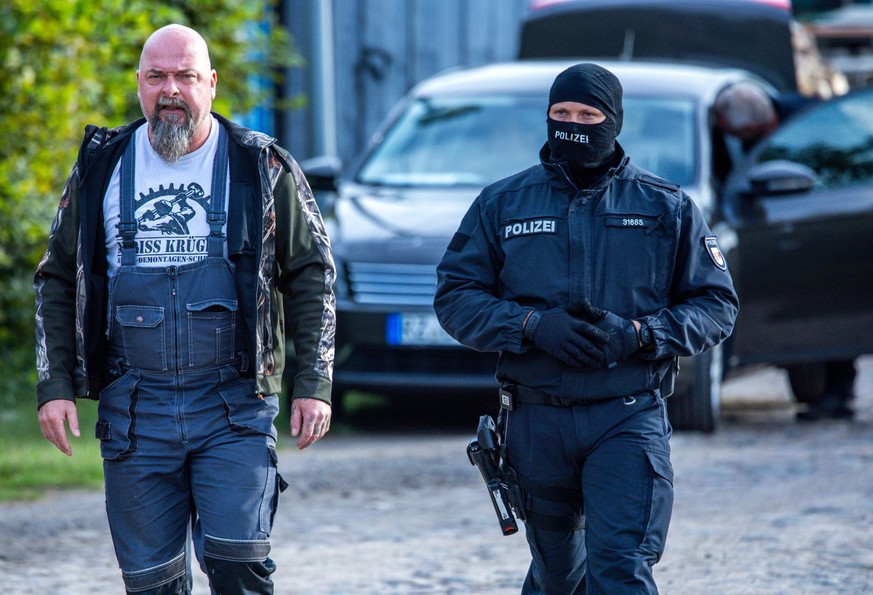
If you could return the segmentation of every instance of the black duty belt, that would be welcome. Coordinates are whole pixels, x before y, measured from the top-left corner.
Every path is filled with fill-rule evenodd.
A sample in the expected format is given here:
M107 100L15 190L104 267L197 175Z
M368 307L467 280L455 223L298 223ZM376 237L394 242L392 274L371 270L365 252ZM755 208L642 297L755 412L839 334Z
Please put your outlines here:
M529 387L516 385L503 385L500 391L500 399L502 408L511 410L516 406L520 404L535 404L565 407L589 403L589 399L579 398L565 398L557 397L541 390Z

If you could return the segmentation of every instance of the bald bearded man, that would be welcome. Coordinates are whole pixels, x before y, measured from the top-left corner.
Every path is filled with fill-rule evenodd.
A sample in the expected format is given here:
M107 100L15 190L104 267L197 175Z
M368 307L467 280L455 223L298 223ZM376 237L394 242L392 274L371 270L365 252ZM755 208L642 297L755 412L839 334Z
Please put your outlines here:
M126 591L140 594L189 593L192 585L189 540L214 593L272 594L270 534L280 492L287 486L277 471L275 420L284 369L285 328L292 330L298 365L294 374L290 430L303 450L328 432L335 321L333 286L335 271L325 227L306 181L294 159L266 135L236 125L211 110L218 80L204 39L194 29L172 24L152 33L143 47L135 82L144 118L116 130L89 126L62 196L47 250L35 276L39 421L44 435L64 454L72 455L69 434L80 436L76 398L99 398L96 437L100 440L109 524Z

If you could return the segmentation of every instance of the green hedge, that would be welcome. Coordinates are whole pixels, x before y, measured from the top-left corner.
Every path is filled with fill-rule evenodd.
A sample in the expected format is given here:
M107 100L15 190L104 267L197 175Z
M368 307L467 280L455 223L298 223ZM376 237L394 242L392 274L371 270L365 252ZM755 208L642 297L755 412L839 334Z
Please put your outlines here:
M5 364L0 385L0 408L19 391L2 390L11 386L33 386L34 339L32 275L45 247L48 231L64 181L74 161L84 127L88 122L117 127L141 116L136 93L135 72L143 42L153 30L170 23L181 23L197 29L209 43L212 62L218 73L218 94L213 108L226 115L244 114L267 99L251 87L252 76L274 81L282 68L300 65L300 58L285 30L278 26L272 3L231 0L179 0L164 2L133 0L4 0L0 6L0 167L0 356Z

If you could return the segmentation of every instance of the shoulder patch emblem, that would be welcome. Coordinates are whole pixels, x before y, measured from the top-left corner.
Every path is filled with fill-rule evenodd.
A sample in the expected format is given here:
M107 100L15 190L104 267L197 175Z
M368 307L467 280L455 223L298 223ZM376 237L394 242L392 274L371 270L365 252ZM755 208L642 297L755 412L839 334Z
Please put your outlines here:
M459 232L456 232L453 236L447 248L447 250L455 252L460 252L466 244L470 239L470 236Z
M714 264L720 269L724 271L727 269L726 261L721 251L718 246L716 236L706 236L704 239L704 243L707 251Z

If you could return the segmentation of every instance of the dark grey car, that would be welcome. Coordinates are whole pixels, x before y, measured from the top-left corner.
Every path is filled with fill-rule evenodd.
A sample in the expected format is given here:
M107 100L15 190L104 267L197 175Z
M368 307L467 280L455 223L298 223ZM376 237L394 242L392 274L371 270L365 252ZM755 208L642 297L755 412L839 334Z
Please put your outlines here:
M535 164L546 135L547 92L555 76L572 61L501 63L432 77L412 90L376 136L368 152L340 180L328 219L338 269L335 398L340 401L345 390L357 389L408 396L472 390L496 392L496 354L477 353L456 343L438 325L432 307L436 266L465 211L484 185ZM601 61L623 81L625 117L620 140L634 163L681 185L711 222L717 220L718 207L712 165L711 106L719 90L742 79L768 84L744 70L683 65ZM682 360L676 394L669 403L675 427L713 430L717 416L723 359L720 346L694 359ZM319 186L318 171L307 170L313 184Z

